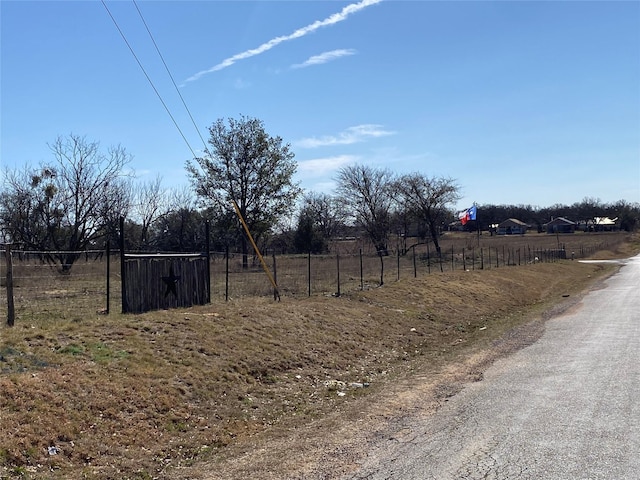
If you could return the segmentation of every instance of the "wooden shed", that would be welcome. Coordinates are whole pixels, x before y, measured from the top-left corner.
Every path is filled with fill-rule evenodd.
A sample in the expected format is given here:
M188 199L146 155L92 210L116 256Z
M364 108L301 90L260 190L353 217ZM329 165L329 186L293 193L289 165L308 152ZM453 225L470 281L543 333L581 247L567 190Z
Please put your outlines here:
M140 313L153 310L202 305L210 302L210 287L209 258L208 254L125 254L122 259L122 313Z

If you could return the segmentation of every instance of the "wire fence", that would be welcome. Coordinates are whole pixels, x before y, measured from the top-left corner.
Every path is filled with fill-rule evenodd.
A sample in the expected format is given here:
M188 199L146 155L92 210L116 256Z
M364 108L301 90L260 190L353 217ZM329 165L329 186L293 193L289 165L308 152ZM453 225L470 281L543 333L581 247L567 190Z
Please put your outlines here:
M624 234L587 234L571 236L474 237L468 236L442 240L440 254L429 244L400 240L387 256L379 256L368 246L354 241L333 245L335 253L323 255L277 255L267 251L265 260L276 280L280 294L284 297L299 297L316 295L337 296L349 291L369 289L403 279L463 270L485 270L524 266L542 262L554 262L588 257L598 251L611 248L625 239ZM83 319L90 315L120 312L122 304L119 251L108 253L100 250L77 252L77 258L69 270L47 261L48 256L40 252L13 250L11 254L13 296L17 322L32 319ZM210 266L211 298L213 303L249 296L268 296L273 294L273 288L256 257L249 257L249 268L243 268L242 255L236 252L211 252ZM0 250L0 312L3 319L8 316L7 273L8 264L4 250Z

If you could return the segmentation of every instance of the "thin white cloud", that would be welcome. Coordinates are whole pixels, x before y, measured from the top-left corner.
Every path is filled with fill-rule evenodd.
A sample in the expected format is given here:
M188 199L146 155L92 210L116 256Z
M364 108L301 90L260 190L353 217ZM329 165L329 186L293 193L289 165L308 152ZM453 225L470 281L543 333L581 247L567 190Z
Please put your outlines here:
M235 80L234 85L235 88L240 90L243 89L249 88L251 85L251 83L242 79L239 78Z
M256 48L250 49L232 56L228 58L208 69L199 72L186 79L183 84L197 80L207 74L224 69L232 65L238 61L261 54L271 49L284 42L300 38L314 32L319 29L326 26L330 26L345 20L351 15L367 7L381 2L383 0L361 0L360 2L351 4L345 7L338 13L333 14L323 20L318 20L313 23L299 29L288 35L276 37L262 44Z
M312 56L304 62L300 64L295 64L290 67L295 69L304 68L310 66L324 64L342 57L346 56L355 55L357 52L353 49L338 49L331 51L325 52L319 55Z
M298 162L298 171L301 175L308 176L318 176L325 175L334 171L346 165L356 162L359 157L352 155L340 155L338 156L314 159Z
M314 148L326 146L341 145L347 145L361 142L368 138L374 138L396 134L395 132L384 130L382 125L370 124L361 125L350 127L343 131L336 136L329 136L305 138L295 142L295 145L302 148Z

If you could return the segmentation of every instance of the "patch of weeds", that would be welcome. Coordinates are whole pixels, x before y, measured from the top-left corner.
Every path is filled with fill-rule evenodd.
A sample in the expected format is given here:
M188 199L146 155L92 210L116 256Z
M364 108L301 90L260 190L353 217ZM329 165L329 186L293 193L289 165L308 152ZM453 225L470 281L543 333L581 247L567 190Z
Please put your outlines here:
M267 385L272 385L278 382L278 377L271 372L265 368L261 368L259 369L252 370L248 373L252 377L258 382Z
M92 360L98 363L105 363L109 361L114 360L126 358L129 354L127 351L119 350L114 350L108 345L103 342L87 344L87 350Z
M2 448L0 448L0 465L7 465L9 462L10 457L9 453L6 449Z
M26 448L24 452L24 455L26 459L30 462L34 461L38 458L39 454L39 449L35 446L31 446L27 448Z
M146 471L142 470L138 470L140 471L135 472L132 478L132 479L139 480L151 480L154 478L151 474Z
M22 466L15 466L10 470L12 475L24 478L27 477L28 473L26 467Z
M84 353L84 348L80 345L74 344L70 344L66 346L58 349L57 352L62 354L66 354L74 356L80 355Z
M187 422L180 420L172 420L166 424L166 430L173 433L178 432L185 432L189 430L189 426Z
M217 449L223 448L228 444L214 439L214 445L203 445L199 447L195 446L183 449L184 456L182 462L183 466L193 466L198 462L210 459Z
M33 355L27 354L9 346L0 348L0 373L21 373L30 370L43 368L49 366L48 362L45 361L38 358Z
M89 358L97 363L106 363L112 360L125 358L130 354L126 351L115 351L108 345L103 342L96 342L94 343L88 343L84 345L80 345L73 343L58 349L57 352L63 354L67 354L72 356L87 355Z

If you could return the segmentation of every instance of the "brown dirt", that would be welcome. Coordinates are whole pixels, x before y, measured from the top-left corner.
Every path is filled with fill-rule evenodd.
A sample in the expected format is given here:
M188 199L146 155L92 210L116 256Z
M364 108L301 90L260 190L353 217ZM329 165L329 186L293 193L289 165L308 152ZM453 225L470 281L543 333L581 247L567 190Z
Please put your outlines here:
M284 298L277 304L266 298L249 298L185 310L154 312L136 316L111 315L80 319L63 311L21 320L13 329L2 328L0 337L0 478L123 479L337 478L355 466L365 445L383 435L403 435L403 421L413 415L428 415L468 382L481 380L483 370L497 358L534 341L543 332L545 313L579 300L578 294L617 267L565 261L554 263L440 274L394 282L370 291L350 291L339 297ZM639 251L637 244L618 251L618 255ZM354 383L368 383L368 387L350 386ZM47 447L56 447L52 456Z

